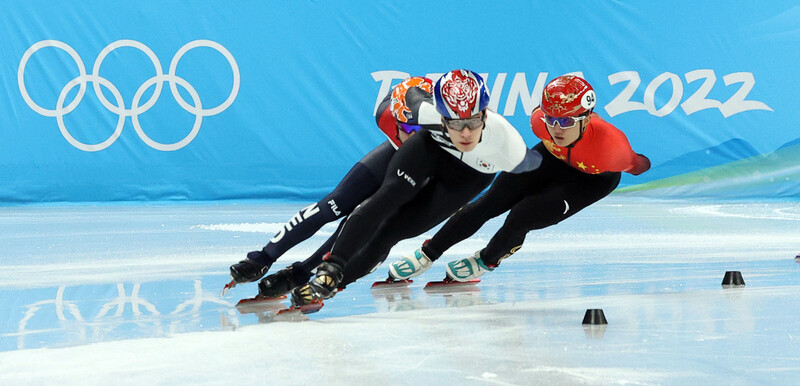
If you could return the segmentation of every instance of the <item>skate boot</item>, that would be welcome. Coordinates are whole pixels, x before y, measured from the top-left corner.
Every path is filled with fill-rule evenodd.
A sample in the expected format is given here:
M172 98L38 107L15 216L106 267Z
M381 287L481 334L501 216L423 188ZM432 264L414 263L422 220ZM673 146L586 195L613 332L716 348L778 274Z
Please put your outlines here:
M291 291L291 303L293 308L299 308L314 303L319 303L322 299L313 292L309 283L296 287Z
M446 271L447 277L459 282L466 282L477 278L487 272L493 271L496 265L488 265L483 262L480 255L481 251L479 250L472 255L466 258L449 262L447 265Z
M239 283L244 283L256 281L262 278L270 268L274 260L267 255L263 251L253 251L248 253L246 259L241 261L238 263L230 266L230 275L234 282Z
M286 294L296 287L309 281L312 275L304 269L301 263L297 262L273 274L267 276L258 283L259 292L259 296L271 298L278 297Z
M431 267L433 263L421 249L414 251L414 255L410 257L403 257L401 260L391 263L389 267L389 276L397 280L405 280L419 275Z
M316 275L309 283L312 292L318 297L324 299L330 298L334 295L337 288L343 279L342 268L337 264L329 262L324 262L317 267Z

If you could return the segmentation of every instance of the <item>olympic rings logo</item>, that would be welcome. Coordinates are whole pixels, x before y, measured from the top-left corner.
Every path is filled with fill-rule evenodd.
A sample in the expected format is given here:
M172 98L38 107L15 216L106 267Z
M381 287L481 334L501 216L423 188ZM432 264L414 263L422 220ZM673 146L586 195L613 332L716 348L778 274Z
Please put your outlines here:
M191 142L199 131L203 117L219 114L232 104L238 93L240 82L239 68L234 58L228 50L218 43L208 40L197 40L189 42L180 48L171 60L168 73L164 74L160 61L149 47L137 41L131 40L119 40L111 43L102 50L94 62L91 74L87 74L83 61L74 49L65 43L55 40L43 40L34 44L23 54L18 71L18 85L23 98L29 107L41 115L56 118L60 132L71 145L83 151L92 152L103 150L115 142L121 134L126 117L130 116L136 133L148 146L161 151L174 151L182 148ZM176 75L178 63L184 54L196 47L208 47L216 50L226 58L232 70L233 76L232 89L227 99L216 107L204 109L199 96L195 89L184 79ZM45 47L53 47L61 49L71 56L78 68L79 75L67 83L61 90L54 110L42 107L32 100L25 86L24 77L25 68L29 60L36 52ZM159 99L164 82L168 82L173 97L184 110L195 115L194 125L188 135L176 143L159 143L146 135L139 121L139 115L149 110ZM154 65L155 75L144 82L137 90L132 100L130 108L125 108L125 103L117 87L107 79L100 76L100 68L103 61L109 53L120 47L130 47L138 49L147 55ZM64 124L64 116L73 111L81 101L85 93L88 81L93 83L94 92L104 107L119 116L115 131L105 140L96 144L87 144L79 141L72 136ZM65 106L65 100L69 92L76 87L80 87L74 100ZM193 105L189 104L180 94L176 85L186 90L192 99ZM152 96L145 102L140 103L145 91L154 85L155 89ZM104 96L100 86L104 87L111 92L115 100L115 105Z

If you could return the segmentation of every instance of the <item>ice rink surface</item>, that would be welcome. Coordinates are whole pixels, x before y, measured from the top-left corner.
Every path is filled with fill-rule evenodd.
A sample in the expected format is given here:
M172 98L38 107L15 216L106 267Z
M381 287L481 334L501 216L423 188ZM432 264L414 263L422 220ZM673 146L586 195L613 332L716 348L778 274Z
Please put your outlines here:
M386 278L386 264L325 303L320 312L287 318L274 313L288 301L248 313L233 307L238 300L256 294L256 284L239 285L223 298L218 295L228 279L228 266L264 245L303 204L257 203L32 206L0 207L0 384L474 384L478 385L665 384L797 384L800 372L800 266L793 257L800 252L800 204L791 202L767 203L662 201L613 195L556 226L530 233L523 248L475 286L439 293L422 290L426 281L444 278L444 263L480 250L503 221L503 216L489 222L475 235L449 250L437 264L404 290L370 290L371 282ZM334 223L278 260L272 271L306 257L336 228ZM396 245L388 261L413 251L434 231ZM604 326L583 326L586 309L602 309L609 323ZM741 271L747 286L724 289L721 284L726 271Z

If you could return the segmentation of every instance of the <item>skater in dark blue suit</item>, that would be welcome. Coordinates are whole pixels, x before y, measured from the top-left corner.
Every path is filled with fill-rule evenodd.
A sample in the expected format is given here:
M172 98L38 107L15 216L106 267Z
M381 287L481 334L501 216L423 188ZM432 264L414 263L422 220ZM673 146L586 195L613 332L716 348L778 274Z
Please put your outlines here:
M404 142L421 129L416 112L407 104L406 93L411 89L422 94L430 95L433 85L429 79L421 77L411 77L403 81L392 89L379 106L376 121L378 126L388 139L371 151L353 166L333 191L319 201L304 208L294 215L280 231L260 250L247 253L247 258L229 268L234 283L252 282L261 279L276 260L291 248L310 237L324 225L349 215L358 205L378 190L386 172L389 161L396 151ZM259 284L259 295L263 297L275 297L286 293L298 285L306 283L312 275L312 271L321 263L324 255L330 251L340 229L338 230L306 260L297 262L266 277Z

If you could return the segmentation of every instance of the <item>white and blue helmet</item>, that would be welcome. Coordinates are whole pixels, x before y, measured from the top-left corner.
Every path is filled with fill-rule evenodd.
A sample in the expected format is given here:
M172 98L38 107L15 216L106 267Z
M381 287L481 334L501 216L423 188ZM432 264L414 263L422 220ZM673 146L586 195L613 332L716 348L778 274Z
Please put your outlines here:
M469 70L460 69L451 71L442 76L436 83L434 89L434 103L438 112L447 119L463 119L478 114L488 106L490 97L484 81L481 76L474 72Z

